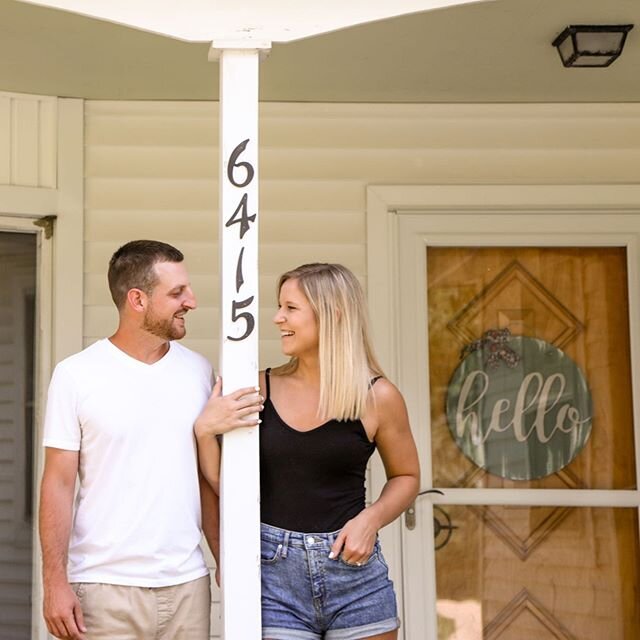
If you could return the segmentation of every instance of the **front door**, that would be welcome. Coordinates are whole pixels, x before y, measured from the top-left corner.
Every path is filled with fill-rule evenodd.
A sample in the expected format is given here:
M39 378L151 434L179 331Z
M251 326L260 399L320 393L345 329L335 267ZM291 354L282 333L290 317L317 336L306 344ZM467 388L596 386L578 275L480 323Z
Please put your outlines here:
M424 488L438 488L443 495L422 495L403 520L404 628L405 640L619 640L640 638L640 563L633 369L635 311L638 258L635 244L606 234L580 239L579 233L529 243L521 236L493 243L488 235L424 235L420 244L415 227L407 250L418 262L402 254L399 275L402 280L401 308L412 302L427 308L416 316L423 319L424 339L414 334L413 352L424 344L423 365L400 364L408 394L424 405L423 417L415 428L420 448ZM411 353L412 319L401 321L407 329L402 339L407 360L417 360Z

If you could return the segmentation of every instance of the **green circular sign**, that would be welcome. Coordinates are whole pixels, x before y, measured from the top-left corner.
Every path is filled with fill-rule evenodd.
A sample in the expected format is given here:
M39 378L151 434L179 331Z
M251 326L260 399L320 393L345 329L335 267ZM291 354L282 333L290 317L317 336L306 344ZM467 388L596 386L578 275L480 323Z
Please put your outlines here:
M584 447L591 433L592 417L592 400L584 375L578 366L561 350L542 340L529 337L510 337L507 331L493 331L467 349L468 353L454 373L447 390L446 411L450 431L459 448L477 465L496 475L516 480L530 480L553 474L569 464Z

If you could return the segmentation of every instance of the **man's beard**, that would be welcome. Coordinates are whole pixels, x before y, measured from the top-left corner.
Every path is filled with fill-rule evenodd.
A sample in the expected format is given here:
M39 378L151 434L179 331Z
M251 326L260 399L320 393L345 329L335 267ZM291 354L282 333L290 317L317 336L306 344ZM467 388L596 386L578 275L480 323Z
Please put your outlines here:
M170 320L154 317L153 313L150 309L145 315L142 328L146 331L164 340L180 340L186 333L184 327L178 327L173 324L173 316Z

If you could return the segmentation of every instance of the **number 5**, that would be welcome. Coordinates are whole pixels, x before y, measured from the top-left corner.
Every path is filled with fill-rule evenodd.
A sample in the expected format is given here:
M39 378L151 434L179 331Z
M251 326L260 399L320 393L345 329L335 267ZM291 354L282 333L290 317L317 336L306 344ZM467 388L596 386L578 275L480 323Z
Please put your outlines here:
M231 318L234 323L241 319L244 319L246 323L246 328L245 332L242 336L238 337L227 336L228 339L234 341L241 341L247 338L253 331L255 327L255 319L252 313L245 311L246 312L237 313L238 309L242 309L247 307L254 301L254 296L250 296L249 298L239 301L233 300L232 305Z

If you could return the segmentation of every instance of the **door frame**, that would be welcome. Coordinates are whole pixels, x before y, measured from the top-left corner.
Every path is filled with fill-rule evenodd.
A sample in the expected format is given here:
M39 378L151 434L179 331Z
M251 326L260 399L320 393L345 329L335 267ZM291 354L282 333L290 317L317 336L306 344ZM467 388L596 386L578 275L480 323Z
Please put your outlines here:
M639 385L640 325L640 185L434 185L430 186L372 186L367 189L368 296L374 340L385 370L398 384L406 400L421 460L430 461L431 451L427 336L426 247L433 246L623 246L627 248L633 407L636 456L636 478L640 478L640 389ZM408 532L401 517L381 533L403 614L403 639L437 638L435 555L433 544L433 505L438 504L472 505L581 506L634 507L640 510L640 491L579 490L445 489L445 496L432 495L419 498L416 507L416 520L424 522L425 537L418 537L419 528ZM377 496L386 478L379 462L372 466L372 493ZM430 464L423 464L421 489L433 488ZM407 571L408 566L427 568L423 575Z
M40 564L41 554L37 531L38 482L40 477L43 463L40 444L42 437L42 420L44 412L45 394L51 370L52 362L51 358L53 342L52 307L53 244L51 237L46 239L46 229L33 224L44 216L38 215L9 215L0 213L0 232L31 234L36 235L36 275L35 304L36 308L34 358L34 405L33 418L35 431L33 441L33 480L34 494L31 498L33 503L32 538L32 590L31 637L41 639L47 637L43 628L41 610L42 592Z

